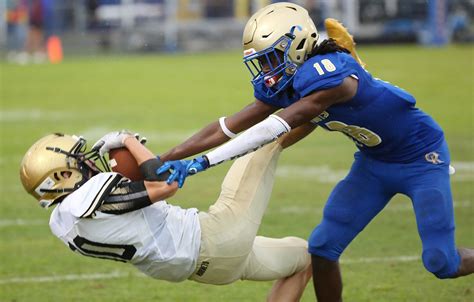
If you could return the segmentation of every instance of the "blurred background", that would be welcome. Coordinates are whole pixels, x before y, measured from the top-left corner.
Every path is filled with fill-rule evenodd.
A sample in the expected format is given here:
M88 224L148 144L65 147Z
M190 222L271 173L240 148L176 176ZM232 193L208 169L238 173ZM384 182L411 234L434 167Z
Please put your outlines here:
M0 0L0 11L4 12L0 28L0 44L7 61L23 64L30 62L45 62L48 57L53 61L60 61L63 54L76 54L162 52L187 52L230 49L240 48L242 30L248 18L261 7L277 1L263 0L102 0ZM323 20L328 17L336 18L344 23L354 35L359 43L395 43L406 42L427 45L444 45L450 42L472 42L474 38L474 27L472 20L474 13L474 0L302 0L294 2L307 8L320 31L324 32Z
M131 266L73 254L63 243L52 235L48 225L50 211L41 210L33 198L24 191L18 173L22 157L31 145L42 136L55 132L83 135L91 145L106 132L122 129L130 129L148 137L148 147L158 155L183 141L203 126L240 110L253 100L250 74L242 62L241 41L243 27L251 14L272 1L255 0L0 0L0 302L49 302L53 301L98 302L158 301L247 302L264 301L272 282L239 282L226 286L214 286L188 282L176 284L146 278ZM456 173L451 178L456 220L456 244L474 248L474 24L474 0L307 0L296 2L308 9L320 32L324 38L323 19L329 17L340 19L355 36L359 53L371 74L405 89L416 97L418 107L433 116L445 131ZM410 199L398 194L344 252L341 262L346 301L429 302L474 302L474 276L453 280L438 280L424 269L421 259L422 248ZM320 220L326 200L336 183L345 176L352 163L355 145L342 135L319 130L282 153L278 168L271 201L259 231L260 235L273 237L296 236L307 238ZM190 179L169 202L185 208L194 207L206 211L219 195L221 181L232 163L228 162ZM315 301L311 284L305 291L302 302Z

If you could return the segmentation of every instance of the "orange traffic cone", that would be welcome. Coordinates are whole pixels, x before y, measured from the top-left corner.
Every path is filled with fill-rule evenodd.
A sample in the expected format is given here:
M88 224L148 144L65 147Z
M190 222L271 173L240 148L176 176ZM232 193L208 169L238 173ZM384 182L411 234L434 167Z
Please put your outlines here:
M50 37L49 37L47 41L47 50L49 61L54 64L56 63L60 63L61 62L63 58L62 45L61 41L59 37L54 35Z

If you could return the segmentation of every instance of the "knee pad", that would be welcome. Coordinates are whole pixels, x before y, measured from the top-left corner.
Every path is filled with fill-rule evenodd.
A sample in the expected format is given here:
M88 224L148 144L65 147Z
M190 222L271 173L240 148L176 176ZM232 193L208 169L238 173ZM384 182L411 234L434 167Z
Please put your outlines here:
M451 227L454 225L452 210L448 207L449 203L443 192L437 189L419 190L414 196L413 200L414 200L415 213L418 224L423 230L425 228L438 230Z
M338 238L334 231L336 230L331 231L329 226L323 222L313 230L308 241L308 250L310 254L322 257L329 260L333 261L337 261L345 248L341 248L341 245L336 238Z
M325 207L323 214L325 219L329 220L335 223L342 224L351 224L354 220L356 216L356 212L352 209L346 207L342 207L337 205L329 205Z
M428 271L434 274L437 278L442 279L448 278L453 276L457 272L458 266L458 261L455 259L449 259L447 255L441 250L436 248L432 248L424 251L422 255L423 264Z

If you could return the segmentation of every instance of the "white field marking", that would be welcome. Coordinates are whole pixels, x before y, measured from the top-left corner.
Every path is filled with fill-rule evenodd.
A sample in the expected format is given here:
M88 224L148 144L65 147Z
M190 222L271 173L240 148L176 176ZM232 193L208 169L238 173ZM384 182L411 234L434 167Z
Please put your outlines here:
M5 227L13 227L17 226L22 227L42 225L47 226L49 222L48 219L40 220L42 219L23 219L20 218L16 219L0 219L0 228ZM319 208L307 206L289 206L285 207L279 207L276 209L270 209L266 212L270 213L273 212L278 212L288 214L300 214L304 213L321 214L322 212L322 208ZM391 212L395 212L412 211L413 209L411 203L407 202L408 203L393 205L389 205L382 211ZM468 208L472 207L472 202L468 200L464 201L454 201L454 208Z
M412 255L406 255L408 256L403 256L381 257L373 257L350 259L341 259L340 263L344 264L348 264L367 263L377 263L396 262L394 263L409 262L416 261L420 260L420 256Z
M451 164L455 169L455 174L451 176L451 181L455 182L470 181L474 180L474 162L470 161L466 162L452 162Z
M148 143L146 144L160 145L164 143L178 143L183 141L193 135L193 131L153 131L143 132L138 129L130 129L147 138ZM122 129L115 129L108 127L96 127L79 131L78 130L76 134L81 136L85 138L88 143L89 148L99 139L104 135L110 132L120 130ZM157 152L164 152L167 150L151 150Z
M56 111L36 109L23 110L19 109L17 110L0 110L0 122L14 122L29 121L52 120L65 120L76 119L80 116L67 111Z
M274 210L272 208L266 212L278 212L286 214L305 214L309 213L314 214L322 214L323 209L319 207L303 206L281 206ZM401 204L390 205L390 202L388 205L383 211L388 212L396 212L413 211L412 205L409 201L405 203ZM471 208L472 206L472 202L468 200L463 201L454 201L454 209Z
M31 283L60 282L66 281L107 279L124 278L129 276L138 277L146 277L146 275L139 273L129 273L116 271L108 273L80 274L57 275L29 277L16 277L0 279L0 285L4 284ZM351 259L341 259L341 264L378 263L384 263L391 262L398 263L418 261L421 256L409 255L404 256L380 257L366 257Z
M131 275L129 273L117 271L112 271L114 272L106 273L82 274L54 275L50 276L24 277L16 277L4 279L0 279L0 284L25 283L33 283L56 282L66 281L85 280L110 279L117 278L123 278ZM139 273L135 273L131 276L140 277L144 277L145 275Z
M18 226L31 226L42 225L46 225L49 223L47 219L43 220L39 219L0 219L0 229L1 227Z
M285 178L294 177L300 178L304 177L311 181L315 181L319 183L336 183L345 177L349 171L349 169L345 170L339 169L339 170L330 168L328 165L314 166L283 165L282 165L277 167L276 173L277 177ZM456 170L455 174L451 176L451 181L454 182L474 181L474 162L452 162L452 164Z
M473 172L474 170L474 163L473 161L463 162L459 161L456 161L451 163L451 165L458 171L468 171Z
M348 170L337 170L331 169L328 165L314 166L306 166L286 165L277 166L276 175L278 177L287 178L291 177L306 178L310 181L315 181L321 183L336 183L347 175Z
M5 227L26 226L48 225L48 219L43 220L39 219L23 219L20 218L16 219L0 219L0 228ZM323 209L314 207L306 206L301 207L301 206L285 206L276 208L275 210L270 209L268 212L278 212L288 214L299 214L306 213L321 214ZM397 212L412 211L413 209L411 203L407 202L408 203L393 205L389 205L382 211L391 212ZM454 201L454 208L468 208L472 207L472 202L468 200L463 201Z
M187 131L165 131L161 132L157 131L149 134L138 132L147 138L149 143L147 144L159 145L173 143L178 143L190 137L195 132L186 130ZM108 127L102 126L100 127L96 127L79 130L74 133L68 133L84 137L88 143L88 148L91 148L94 143L104 135L115 130ZM17 154L8 156L2 155L0 157L0 166L4 166L12 162L19 164L23 158L23 154ZM167 150L151 150L154 152L164 152Z
M157 130L144 132L140 131L140 129L131 129L129 130L138 132L141 136L145 136L148 140L148 142L155 145L158 144L174 142L178 143L190 137L196 130L170 131L161 131ZM89 128L78 131L74 134L82 136L87 139L89 147L90 147L99 139L104 135L112 131L123 130L121 129L114 129L107 126L100 126L98 127ZM163 152L166 150L158 150Z
M147 137L148 141L153 144L162 144L164 141L165 143L172 142L176 142L178 143L183 141L192 136L197 130L193 130L173 131L161 131L157 130L152 133L143 133L144 136ZM162 150L160 151L164 152L167 150Z

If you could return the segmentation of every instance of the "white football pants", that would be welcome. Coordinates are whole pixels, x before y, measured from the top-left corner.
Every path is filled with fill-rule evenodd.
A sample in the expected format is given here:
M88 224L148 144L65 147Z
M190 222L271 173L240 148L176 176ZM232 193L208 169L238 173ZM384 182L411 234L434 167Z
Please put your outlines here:
M301 238L293 237L287 237L279 239L256 236L263 216L269 201L273 185L276 166L282 148L276 141L256 151L236 160L228 172L222 184L221 194L215 204L210 207L208 212L200 212L199 217L202 233L200 253L196 269L189 279L202 283L217 284L227 284L240 279L262 281L275 280L290 276L305 269L310 263L310 256L307 251L307 242Z

